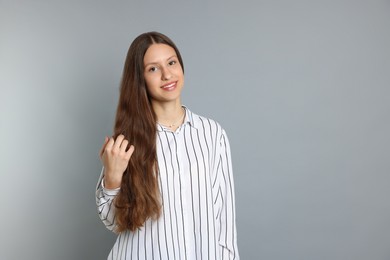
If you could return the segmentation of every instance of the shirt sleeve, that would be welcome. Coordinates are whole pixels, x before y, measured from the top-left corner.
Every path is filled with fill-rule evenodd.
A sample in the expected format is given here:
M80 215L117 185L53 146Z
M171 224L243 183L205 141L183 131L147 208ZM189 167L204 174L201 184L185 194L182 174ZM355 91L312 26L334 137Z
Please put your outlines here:
M114 232L116 227L115 218L115 210L114 199L119 192L120 188L114 189L106 189L104 186L104 168L103 166L96 188L96 201L99 217L106 227L108 229Z
M219 233L217 236L220 248L221 259L230 259L238 260L239 256L237 242L236 220L235 203L234 184L232 167L230 145L226 134L224 130L222 130L222 134L220 139L218 155L219 153L219 159L217 169L217 176L221 195L222 205L221 210L217 216L217 221L220 227Z

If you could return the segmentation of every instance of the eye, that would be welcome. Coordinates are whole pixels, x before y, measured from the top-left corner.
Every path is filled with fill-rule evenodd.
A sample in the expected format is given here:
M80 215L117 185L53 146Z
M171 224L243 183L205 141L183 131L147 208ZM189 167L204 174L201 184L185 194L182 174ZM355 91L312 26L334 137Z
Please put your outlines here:
M157 71L158 68L156 67L150 67L148 71L150 72L154 72Z
M174 60L171 61L167 64L171 65L171 66L176 64L176 61Z

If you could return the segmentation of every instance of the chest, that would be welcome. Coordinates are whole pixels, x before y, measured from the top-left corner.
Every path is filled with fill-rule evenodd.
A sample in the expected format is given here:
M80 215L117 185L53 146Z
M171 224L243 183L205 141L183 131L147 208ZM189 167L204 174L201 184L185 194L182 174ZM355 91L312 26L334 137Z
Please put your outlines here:
M157 155L159 171L161 181L174 184L183 182L189 184L203 181L206 183L213 179L216 160L215 138L211 135L207 135L203 132L189 127L177 132L163 131L158 133L157 140Z

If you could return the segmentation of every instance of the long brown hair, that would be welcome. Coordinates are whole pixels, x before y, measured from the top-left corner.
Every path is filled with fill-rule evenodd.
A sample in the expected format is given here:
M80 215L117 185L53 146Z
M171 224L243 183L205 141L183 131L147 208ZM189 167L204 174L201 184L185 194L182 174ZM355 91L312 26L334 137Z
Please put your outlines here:
M158 218L161 212L160 195L158 184L158 174L156 146L156 136L157 132L156 121L156 116L152 108L146 85L144 78L144 65L143 61L145 53L150 46L155 43L160 43L169 45L174 49L184 73L184 68L181 56L179 51L173 42L166 36L157 32L150 32L139 35L132 43L128 51L124 67L120 88L120 93L115 121L114 132L114 137L123 134L130 144L134 145L135 149L127 168L123 175L121 185L120 191L115 200L116 214L117 232L121 232L127 230L133 231L143 226L144 222L149 218Z

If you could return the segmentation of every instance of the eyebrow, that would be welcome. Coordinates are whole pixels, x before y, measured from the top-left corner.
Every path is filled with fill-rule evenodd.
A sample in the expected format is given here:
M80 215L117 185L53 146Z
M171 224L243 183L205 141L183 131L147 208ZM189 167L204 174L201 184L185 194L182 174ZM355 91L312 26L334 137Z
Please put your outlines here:
M144 65L144 67L146 67L153 64L158 64L158 62L151 62ZM174 57L178 58L177 57L176 53L175 55L173 55L166 59L167 60L169 60L173 58Z

